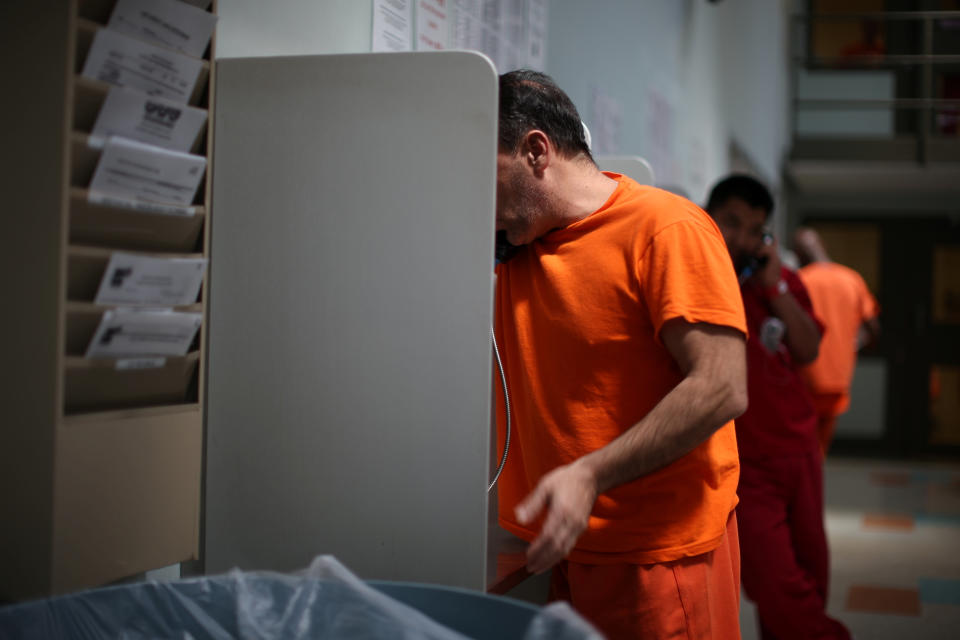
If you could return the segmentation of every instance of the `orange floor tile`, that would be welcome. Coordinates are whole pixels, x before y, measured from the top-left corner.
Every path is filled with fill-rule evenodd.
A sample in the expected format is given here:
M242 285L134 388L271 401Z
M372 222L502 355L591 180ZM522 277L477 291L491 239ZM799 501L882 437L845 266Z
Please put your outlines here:
M893 514L866 514L863 519L863 527L866 529L879 529L905 531L912 531L915 526L915 521L912 516Z
M849 588L846 601L846 610L852 612L864 612L919 616L921 612L919 593L918 589L906 589L859 585L855 585Z

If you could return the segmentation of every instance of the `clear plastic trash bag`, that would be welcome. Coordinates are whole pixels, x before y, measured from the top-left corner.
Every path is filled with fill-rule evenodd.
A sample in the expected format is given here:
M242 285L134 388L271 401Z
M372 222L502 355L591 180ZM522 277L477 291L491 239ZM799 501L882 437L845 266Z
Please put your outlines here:
M51 638L70 640L116 639L223 640L391 639L456 640L485 637L551 640L602 639L601 635L564 603L555 603L542 608L505 598L440 586L383 582L381 588L402 598L405 589L412 589L429 602L432 591L445 606L459 609L443 611L448 626L439 623L426 614L356 577L332 556L318 556L306 570L293 574L234 570L222 575L165 582L148 582L102 588L0 608L0 640ZM470 618L470 607L482 607L483 630L473 622L458 623L457 617Z

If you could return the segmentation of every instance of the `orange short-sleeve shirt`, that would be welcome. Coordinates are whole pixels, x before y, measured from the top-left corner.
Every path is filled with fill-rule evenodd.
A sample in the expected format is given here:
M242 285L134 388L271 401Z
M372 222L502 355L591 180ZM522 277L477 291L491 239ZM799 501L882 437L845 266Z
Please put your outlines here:
M545 473L606 445L639 421L683 379L678 367L658 336L664 322L676 318L731 327L743 333L747 332L741 295L723 238L711 218L694 204L662 190L639 185L625 176L606 174L620 183L605 205L588 217L548 234L520 250L509 262L498 266L496 331L508 380L515 429L510 452L499 486L500 523L508 530L530 541L537 532L518 523L512 511ZM569 557L584 563L631 562L640 564L662 562L711 551L723 536L729 514L735 506L739 469L734 427L731 421L689 454L662 469L598 496L586 531ZM504 436L503 398L497 398L500 447Z
M825 328L816 360L801 371L810 389L818 393L846 393L852 381L856 359L858 333L862 324L878 314L878 306L862 277L855 271L845 266L830 262L816 262L803 267L797 272L809 292L814 311L824 324Z

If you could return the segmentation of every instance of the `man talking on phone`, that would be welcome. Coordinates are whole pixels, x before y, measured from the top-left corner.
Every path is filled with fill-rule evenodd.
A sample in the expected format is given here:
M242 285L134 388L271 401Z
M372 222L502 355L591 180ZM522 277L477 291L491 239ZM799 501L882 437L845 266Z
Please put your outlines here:
M822 458L817 432L818 417L799 370L817 357L822 328L814 315L809 295L798 277L780 263L776 239L765 230L775 202L765 186L747 175L731 175L713 186L706 209L720 228L738 274L747 319L748 409L735 423L741 464L737 512L740 529L742 584L747 595L756 603L762 639L849 639L848 629L825 613L829 575L829 557L823 522L823 491Z
M565 600L610 638L733 640L739 638L739 554L734 513L738 465L733 420L746 406L745 319L733 268L719 230L706 213L688 200L597 167L586 142L579 114L569 97L545 74L520 70L500 76L497 170L496 228L517 250L497 266L496 327L517 429L497 492L501 526L529 542L526 568L535 573L551 570L551 599ZM503 446L504 399L498 394L499 446Z

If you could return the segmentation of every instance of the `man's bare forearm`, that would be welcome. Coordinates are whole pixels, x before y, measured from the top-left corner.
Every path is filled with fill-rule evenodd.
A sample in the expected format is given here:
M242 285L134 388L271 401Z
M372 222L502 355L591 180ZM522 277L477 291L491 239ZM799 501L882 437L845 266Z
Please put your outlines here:
M581 458L577 463L587 465L597 479L597 491L601 493L664 467L688 453L704 442L719 428L743 412L746 404L730 381L711 381L695 377L687 377L676 386L646 417L605 447Z
M746 366L743 334L731 328L706 324L691 324L679 319L667 322L661 330L661 338L684 377L645 417L608 445L547 473L528 496L517 506L516 513L520 524L529 524L541 511L547 511L540 533L527 550L528 566L534 572L546 570L567 554L588 524L591 510L598 494L663 467L691 451L708 438L716 429L746 409Z
M577 463L586 466L596 478L598 494L664 467L695 449L723 425L743 412L747 405L745 348L742 334L729 328L710 325L691 325L680 321L666 324L660 335L684 377L645 417L608 445L581 458Z

